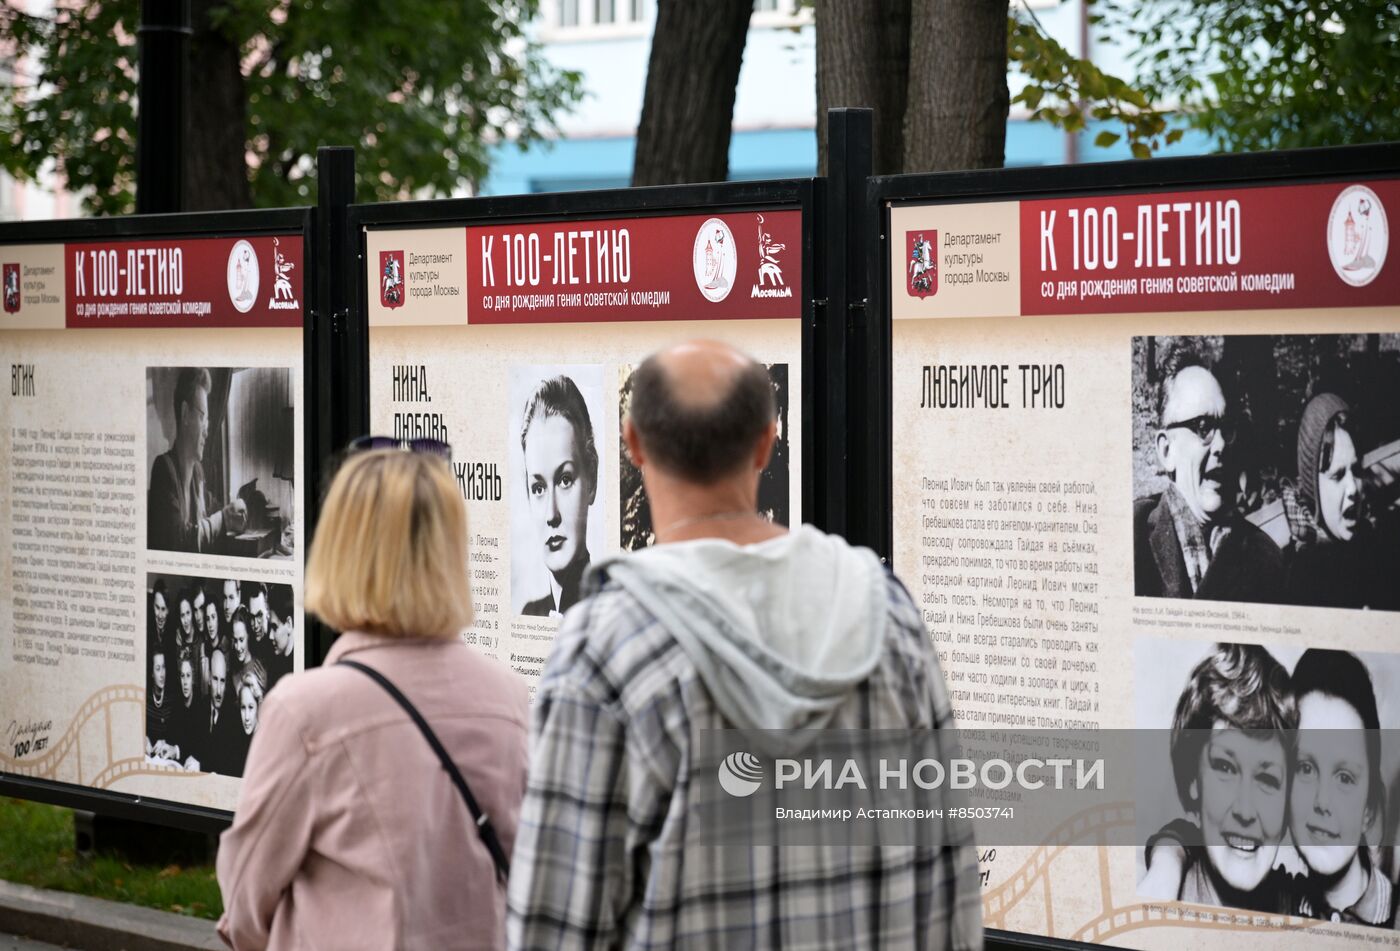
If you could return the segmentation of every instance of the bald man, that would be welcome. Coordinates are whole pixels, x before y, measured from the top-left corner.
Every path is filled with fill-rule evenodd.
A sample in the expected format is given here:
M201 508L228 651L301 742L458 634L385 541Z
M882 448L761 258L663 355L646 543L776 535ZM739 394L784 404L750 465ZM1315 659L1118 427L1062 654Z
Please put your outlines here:
M636 371L623 438L649 497L657 545L597 562L584 580L582 599L565 614L536 695L531 771L512 859L508 906L508 943L511 948L676 947L823 947L831 946L981 948L980 890L975 855L964 828L930 821L905 848L784 850L780 863L771 849L744 843L715 846L694 809L719 797L715 770L690 761L715 729L786 738L801 730L915 728L934 734L952 722L946 691L929 636L909 595L872 553L805 525L791 531L758 515L756 493L777 435L772 382L762 365L723 344L697 341L649 357Z
M1266 533L1236 513L1231 485L1237 474L1231 454L1234 430L1224 389L1199 354L1188 346L1178 346L1165 359L1158 395L1158 427L1154 438L1158 462L1171 481L1163 493L1134 502L1135 592L1138 596L1274 603L1282 599L1283 553Z

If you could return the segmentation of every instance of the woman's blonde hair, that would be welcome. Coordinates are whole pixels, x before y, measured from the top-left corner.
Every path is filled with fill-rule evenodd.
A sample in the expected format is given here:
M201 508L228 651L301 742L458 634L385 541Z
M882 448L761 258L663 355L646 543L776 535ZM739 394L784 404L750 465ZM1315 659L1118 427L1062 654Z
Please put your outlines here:
M305 608L337 631L355 630L395 637L454 636L473 621L468 572L466 508L446 461L432 455L392 449L363 452L349 457L335 477L325 499L307 564Z

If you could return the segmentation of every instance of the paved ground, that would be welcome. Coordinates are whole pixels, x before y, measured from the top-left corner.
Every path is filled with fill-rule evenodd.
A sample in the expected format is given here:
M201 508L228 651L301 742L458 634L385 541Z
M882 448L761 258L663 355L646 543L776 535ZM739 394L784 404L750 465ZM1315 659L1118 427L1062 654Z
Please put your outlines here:
M5 934L0 934L0 951L61 951L60 946L40 942L25 938L17 937Z
M165 912L88 897L36 889L0 880L0 951L49 951L54 948L70 948L76 951L225 951L215 932L214 923ZM25 939L9 937L17 933L33 936Z

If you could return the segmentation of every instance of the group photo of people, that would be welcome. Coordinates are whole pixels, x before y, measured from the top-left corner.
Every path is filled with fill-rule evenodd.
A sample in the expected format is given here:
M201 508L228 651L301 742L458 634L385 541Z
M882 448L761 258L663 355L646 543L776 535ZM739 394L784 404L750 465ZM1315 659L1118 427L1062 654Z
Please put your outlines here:
M162 574L148 574L147 615L145 754L148 762L173 768L241 777L263 699L276 683L294 670L296 641L292 586L223 578L204 578Z
M1335 608L1400 610L1400 404L1400 334L1138 337L1133 342L1134 593L1138 596L1303 605Z
M1400 765L1399 655L1226 643L1139 640L1136 645L1138 726L1169 746L1169 754L1143 768L1139 777L1138 827L1146 838L1138 860L1141 896L1387 928L1395 927L1400 874L1395 853Z
M513 614L540 617L559 616L578 600L583 575L594 554L603 551L604 508L598 490L600 470L598 445L602 442L602 366L520 366L511 370L508 387L512 410L508 430L512 468L509 490L511 525L511 602Z
M291 558L295 550L295 421L291 371L284 367L152 367L146 369L147 435L147 547L152 550L259 558Z

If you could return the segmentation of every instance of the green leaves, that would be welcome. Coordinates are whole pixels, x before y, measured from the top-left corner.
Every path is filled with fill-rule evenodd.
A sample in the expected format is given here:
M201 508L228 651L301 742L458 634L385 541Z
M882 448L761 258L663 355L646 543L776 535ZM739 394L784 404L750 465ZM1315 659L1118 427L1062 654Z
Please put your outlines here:
M1045 121L1069 133L1084 131L1089 119L1118 123L1123 132L1100 131L1093 142L1100 147L1109 147L1125 137L1134 157L1149 158L1156 147L1181 139L1181 130L1168 130L1166 115L1152 107L1150 98L1121 79L1104 72L1090 61L1077 58L1041 29L1037 20L1023 20L1014 14L1008 20L1008 59L1023 76L1026 82L1010 104L1026 108L1033 120Z
M1235 151L1304 147L1393 140L1400 137L1400 0L1188 0L1091 0L1104 27L1125 37L1133 54L1137 86L1155 102L1177 102L1191 125L1211 135L1222 150Z
M264 208L315 201L314 156L318 145L353 144L358 150L360 201L449 194L485 177L491 144L511 137L528 144L555 132L554 117L577 102L582 92L578 74L548 67L523 28L537 13L537 0L224 0L193 7L205 17L195 28L219 31L237 45L244 65L237 100L245 102L244 128L253 201ZM16 177L33 179L53 163L92 213L126 213L134 207L137 3L60 3L51 19L27 16L6 8L0 12L0 30L30 52L28 71L0 94L0 162ZM214 108L208 103L190 103L191 109Z

